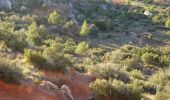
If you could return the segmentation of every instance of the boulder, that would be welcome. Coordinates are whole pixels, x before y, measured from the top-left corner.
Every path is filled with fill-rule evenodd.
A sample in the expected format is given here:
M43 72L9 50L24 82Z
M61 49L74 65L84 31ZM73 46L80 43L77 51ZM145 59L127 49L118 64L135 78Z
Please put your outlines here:
M0 0L0 8L11 9L12 4L10 0Z
M42 90L54 92L60 91L59 90L58 86L49 81L41 81L43 82L39 85L44 89Z
M64 85L61 87L61 91L62 89L65 94L69 99L69 100L73 100L73 97L70 90L68 86Z

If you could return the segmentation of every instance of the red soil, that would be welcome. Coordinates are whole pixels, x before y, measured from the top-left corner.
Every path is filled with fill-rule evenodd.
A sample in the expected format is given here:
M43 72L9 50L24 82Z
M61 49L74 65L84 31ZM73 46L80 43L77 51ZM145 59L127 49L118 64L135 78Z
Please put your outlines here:
M44 92L37 88L37 86L19 85L14 85L5 83L1 81L0 82L0 100L65 100L67 99L63 99L63 95L61 94L49 94ZM46 75L46 77L54 78L56 79L61 78L59 79L63 79L67 82L65 84L69 87L72 93L74 100L88 100L88 96L89 98L92 94L89 88L89 86L90 82L94 80L95 78L91 76L87 75L79 74L75 73L71 73L67 75L58 74L49 72L44 74Z

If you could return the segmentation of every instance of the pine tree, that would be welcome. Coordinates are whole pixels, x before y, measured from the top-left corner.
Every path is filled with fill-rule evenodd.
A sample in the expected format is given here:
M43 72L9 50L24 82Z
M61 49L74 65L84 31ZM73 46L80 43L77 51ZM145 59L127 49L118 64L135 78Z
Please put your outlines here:
M51 24L56 25L60 23L60 17L59 13L58 13L55 11L54 11L49 15L48 22Z
M80 34L82 36L87 36L90 32L90 30L88 26L86 21L84 21L81 29Z

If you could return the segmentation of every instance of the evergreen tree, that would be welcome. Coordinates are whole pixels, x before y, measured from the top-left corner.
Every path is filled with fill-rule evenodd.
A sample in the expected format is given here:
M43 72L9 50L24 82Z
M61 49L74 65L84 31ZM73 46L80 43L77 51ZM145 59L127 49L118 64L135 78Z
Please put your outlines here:
M60 23L60 17L59 13L58 13L55 11L54 11L49 15L48 22L51 24L56 25Z

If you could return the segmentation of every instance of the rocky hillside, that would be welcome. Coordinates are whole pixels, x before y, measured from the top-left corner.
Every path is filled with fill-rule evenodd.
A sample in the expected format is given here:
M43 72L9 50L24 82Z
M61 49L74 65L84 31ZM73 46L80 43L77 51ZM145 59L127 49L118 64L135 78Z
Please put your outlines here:
M170 100L170 86L170 19L170 2L165 0L0 0L0 100L83 100Z

